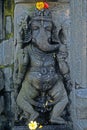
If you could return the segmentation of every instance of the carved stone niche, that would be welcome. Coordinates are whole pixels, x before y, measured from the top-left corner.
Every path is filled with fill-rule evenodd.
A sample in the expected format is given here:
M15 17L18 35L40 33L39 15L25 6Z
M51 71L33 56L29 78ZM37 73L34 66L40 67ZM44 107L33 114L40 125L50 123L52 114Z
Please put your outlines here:
M66 86L70 87L69 84L70 79L69 70L68 66L66 62L67 56L68 56L66 43L64 39L64 34L63 29L61 25L65 25L67 23L65 19L67 19L69 16L68 4L62 5L62 10L58 10L59 5L54 2L53 1L52 5L54 8L54 10L44 10L40 12L40 11L36 10L36 12L34 12L35 8L34 3L31 2L27 0L23 1L24 0L15 0L16 5L15 8L15 26L14 24L15 31L15 35L14 37L16 42L15 46L14 73L14 77L15 97L17 105L17 111L16 119L17 123L21 123L21 121L25 120L25 123L29 123L30 121L35 120L44 125L49 124L63 124L63 128L58 127L58 128L66 130L66 123L71 121L68 117L70 117L69 108L68 110L69 105L66 105L70 102L69 99L69 94L70 90ZM65 14L62 20L60 16L62 13ZM35 34L38 30L40 28L39 32L36 38ZM61 74L59 74L59 69L59 65L61 69ZM60 115L61 112L61 117L57 118L56 118L58 114ZM24 99L24 97L27 98L27 96L30 96L29 99ZM53 16L55 14L56 18L54 20ZM30 83L31 78L33 79L32 83ZM32 11L34 15L31 15L31 11ZM53 4L54 3L56 4L56 8ZM57 129L56 126L54 129L51 130ZM49 127L45 129L45 130L50 128ZM60 92L58 94L58 91L62 91ZM33 10L30 8L33 7ZM40 23L37 22L39 21ZM36 39L35 41L33 40ZM62 94L63 96L60 95ZM22 124L24 123L23 121Z
M69 117L68 119L70 113L69 113L67 104L69 104L70 103L69 98L69 94L71 90L70 72L69 69L68 64L66 61L68 55L67 50L66 44L64 43L63 36L63 31L62 27L61 29L57 34L57 29L55 25L53 20L51 11L49 9L45 9L41 10L35 9L35 11L32 16L28 16L26 20L25 21L26 26L20 26L17 31L17 42L16 46L14 66L14 77L15 97L18 107L22 110L22 114L20 111L18 116L17 114L17 118L19 121L25 120L25 123L30 123L30 122L35 120L43 125L50 124L52 125L55 124L66 126L70 120ZM66 129L65 126L64 129Z

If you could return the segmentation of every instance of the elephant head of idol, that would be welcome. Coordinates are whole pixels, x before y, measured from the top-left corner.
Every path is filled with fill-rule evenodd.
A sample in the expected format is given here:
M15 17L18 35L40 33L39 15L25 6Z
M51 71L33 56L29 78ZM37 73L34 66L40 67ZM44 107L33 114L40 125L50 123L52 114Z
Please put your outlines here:
M35 46L42 51L47 52L49 52L57 50L59 47L60 42L59 42L57 33L56 29L57 31L56 27L53 22L51 13L48 9L38 10L36 9L33 16L29 22L28 20L28 29L27 33L28 32L25 38L25 42L29 42L28 43L30 42Z

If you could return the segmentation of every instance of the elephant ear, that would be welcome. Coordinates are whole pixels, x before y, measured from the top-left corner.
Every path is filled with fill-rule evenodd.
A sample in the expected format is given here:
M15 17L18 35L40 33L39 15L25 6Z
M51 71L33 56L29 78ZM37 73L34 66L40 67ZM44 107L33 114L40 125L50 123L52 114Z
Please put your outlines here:
M57 29L55 25L53 24L52 32L52 36L51 40L52 44L59 44L60 42L58 38L57 31Z
M58 34L59 39L62 44L64 44L65 39L66 39L63 28L61 28Z
M27 18L27 23L26 27L23 28L22 38L23 42L23 46L25 46L30 43L32 38L31 31L31 19L29 15Z
M24 28L26 29L23 29L23 44L27 44L30 43L31 39L31 30L27 29L29 28Z

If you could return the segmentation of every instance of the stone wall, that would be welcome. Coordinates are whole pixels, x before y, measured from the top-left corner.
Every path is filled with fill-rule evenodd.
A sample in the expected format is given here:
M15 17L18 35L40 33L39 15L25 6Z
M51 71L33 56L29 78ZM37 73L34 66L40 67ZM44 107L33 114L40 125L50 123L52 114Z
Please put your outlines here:
M70 52L71 61L70 59L71 74L74 85L73 91L73 95L72 98L73 98L72 102L72 106L73 110L72 111L72 115L74 127L75 130L86 130L87 128L87 102L86 104L87 98L87 22L86 24L87 18L87 0L71 0L70 4L71 24L71 43L70 41L71 45Z

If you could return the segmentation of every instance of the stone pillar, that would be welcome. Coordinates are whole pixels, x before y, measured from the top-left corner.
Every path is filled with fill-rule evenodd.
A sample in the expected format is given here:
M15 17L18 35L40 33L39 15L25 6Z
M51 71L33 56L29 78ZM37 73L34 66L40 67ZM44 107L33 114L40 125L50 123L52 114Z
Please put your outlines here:
M3 4L2 0L0 0L0 40L4 39L3 38L3 23L2 25L3 21L2 12Z
M71 11L70 9L71 13L71 49L72 57L71 61L72 65L72 69L74 70L72 76L73 80L83 88L87 88L87 78L86 67L87 67L86 60L87 62L86 58L87 60L86 53L86 46L87 48L86 41L86 29L87 31L86 24L86 12L87 14L86 9L86 0L71 0Z
M70 53L71 61L70 59L71 69L71 74L73 81L75 88L74 86L73 97L73 107L72 114L74 125L74 129L77 130L86 130L87 128L87 95L87 22L86 24L87 18L87 0L71 0L70 3L71 21L71 46Z

